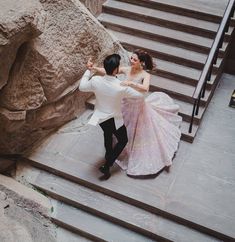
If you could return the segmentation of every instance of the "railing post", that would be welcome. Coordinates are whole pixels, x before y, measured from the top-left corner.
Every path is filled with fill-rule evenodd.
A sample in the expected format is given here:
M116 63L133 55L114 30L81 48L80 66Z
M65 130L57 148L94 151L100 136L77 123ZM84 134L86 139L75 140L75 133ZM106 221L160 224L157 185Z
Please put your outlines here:
M215 64L216 65L218 57L219 49L217 49L214 56L213 60L213 64Z
M205 94L207 82L205 81L203 85L202 91L200 93L200 97L204 98L205 96Z
M202 98L205 96L202 97L202 94L203 90L201 90L201 91L198 98L196 108L195 115L197 116L199 112L200 103L201 101L201 96ZM205 83L206 83L206 82L205 81Z
M225 35L224 31L220 39L219 44L219 48L218 46L219 49L222 48L223 43L224 39L224 33Z
M197 104L197 99L195 99L194 102L194 104L192 112L190 124L189 129L189 133L192 133L192 129L194 118L195 109Z

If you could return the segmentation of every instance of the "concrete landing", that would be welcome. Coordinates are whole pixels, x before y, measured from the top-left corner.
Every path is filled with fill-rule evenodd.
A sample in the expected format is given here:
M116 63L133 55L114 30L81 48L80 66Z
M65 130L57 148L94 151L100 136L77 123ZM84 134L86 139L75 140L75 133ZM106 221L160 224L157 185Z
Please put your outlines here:
M100 175L97 169L99 162L103 157L104 152L103 145L103 138L101 129L85 125L92 111L86 111L81 118L73 121L61 128L58 132L51 136L31 154L28 154L28 158L33 159L49 155L51 161L55 162L63 157L74 162L78 161L93 167L94 181L96 185L106 188L117 187L118 192L134 198L144 203L147 199L148 204L170 213L206 227L231 237L235 239L235 231L234 227L235 221L235 152L234 148L235 138L235 109L228 107L229 100L232 92L235 88L235 76L224 74L206 113L196 138L193 144L191 144L181 141L179 149L169 173L163 172L153 179L134 179L126 176L126 173L115 167L112 177L107 182L101 182L97 179Z

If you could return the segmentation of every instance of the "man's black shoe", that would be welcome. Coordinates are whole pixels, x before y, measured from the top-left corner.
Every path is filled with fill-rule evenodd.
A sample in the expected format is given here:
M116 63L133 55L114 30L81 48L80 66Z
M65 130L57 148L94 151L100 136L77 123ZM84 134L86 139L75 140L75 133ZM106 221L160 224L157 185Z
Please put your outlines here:
M103 165L99 167L99 171L104 174L109 173L109 167L107 165Z
M100 177L99 178L100 181L108 180L111 176L110 172L106 173Z
M109 166L105 164L99 167L99 171L104 174L104 175L99 178L101 180L108 180L109 179L111 175L109 170Z

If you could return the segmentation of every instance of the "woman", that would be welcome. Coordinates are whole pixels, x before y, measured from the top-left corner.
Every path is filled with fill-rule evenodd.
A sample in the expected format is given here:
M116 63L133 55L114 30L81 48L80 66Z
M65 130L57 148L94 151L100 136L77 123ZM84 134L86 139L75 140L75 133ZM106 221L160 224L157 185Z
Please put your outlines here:
M153 63L152 58L147 52L140 50L135 50L131 56L130 61L131 67L121 67L119 72L126 74L126 80L120 84L122 85L126 85L134 88L143 94L143 99L132 99L128 98L123 100L123 114L124 122L127 128L128 138L128 144L116 162L122 169L126 170L127 174L133 176L150 175L155 174L164 168L168 170L172 163L172 159L177 149L181 134L179 127L183 118L177 115L179 107L173 101L169 96L162 92L155 92L147 96L150 84L151 75L146 70L153 70ZM89 61L88 66L94 70L103 73L102 68L93 67L93 64Z

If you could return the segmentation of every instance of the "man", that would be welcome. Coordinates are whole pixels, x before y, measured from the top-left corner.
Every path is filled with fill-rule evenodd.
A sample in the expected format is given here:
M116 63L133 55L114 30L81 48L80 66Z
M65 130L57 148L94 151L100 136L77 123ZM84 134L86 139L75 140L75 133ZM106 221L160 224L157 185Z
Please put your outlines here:
M142 94L129 87L120 85L120 80L116 76L118 73L120 62L120 55L116 54L113 54L106 57L103 62L106 75L101 77L102 76L95 76L90 79L91 75L91 71L87 70L84 74L81 80L79 90L86 92L94 92L96 97L96 101L95 110L91 118L88 123L95 126L99 124L103 131L104 135L104 145L106 150L105 157L106 162L99 169L104 175L100 178L103 180L107 180L111 176L110 172L110 168L113 164L126 145L128 141L126 128L123 122L122 114L121 109L121 103L122 99L126 97L137 98L142 97ZM113 135L115 135L117 139L117 143L113 148Z

